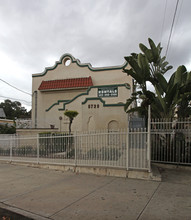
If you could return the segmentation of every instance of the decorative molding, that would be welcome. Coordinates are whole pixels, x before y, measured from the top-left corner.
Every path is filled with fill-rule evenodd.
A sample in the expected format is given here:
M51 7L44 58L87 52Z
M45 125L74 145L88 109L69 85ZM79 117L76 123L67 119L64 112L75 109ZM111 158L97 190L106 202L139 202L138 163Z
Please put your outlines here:
M53 107L57 105L58 105L63 102L63 103L66 102L71 101L69 100L58 100L57 102L53 104L47 109L46 108L46 112L47 112Z
M41 77L45 75L48 71L53 70L60 64L62 64L63 60L66 58L70 58L72 63L76 63L79 67L88 67L89 70L94 71L100 71L115 70L122 69L126 67L128 63L126 62L128 61L123 62L125 63L119 66L103 67L91 67L93 66L89 63L81 63L79 59L74 58L71 54L67 53L63 55L62 55L60 59L60 60L55 62L54 66L50 67L46 67L44 71L41 73L32 74L32 77Z
M73 98L74 99L68 100L59 100L55 103L51 105L47 110L46 108L46 112L47 112L53 107L60 104L62 101L63 103L63 108L59 109L59 111L63 111L65 110L65 106L68 104L69 104L78 98L78 97L86 95L89 95L90 90L93 88L100 88L110 86L125 87L126 89L130 89L130 85L127 83L125 84L117 84L107 85L93 86L89 87L85 93L81 93ZM97 98L96 96L95 98ZM108 103L107 105L109 105ZM113 105L112 103L111 105Z
M90 98L86 98L85 101L82 102L82 105L86 104L89 100L98 100L102 102L103 103L103 107L111 107L118 106L116 107L121 106L125 106L125 104L124 103L110 104L105 104L105 101L100 97L94 97Z

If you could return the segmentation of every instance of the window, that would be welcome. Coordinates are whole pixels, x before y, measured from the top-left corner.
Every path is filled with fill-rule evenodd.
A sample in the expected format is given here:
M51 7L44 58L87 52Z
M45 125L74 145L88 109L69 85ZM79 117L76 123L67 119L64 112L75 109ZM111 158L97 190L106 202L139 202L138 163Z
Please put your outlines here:
M71 64L71 60L68 56L67 58L65 58L63 62L65 66L69 66Z

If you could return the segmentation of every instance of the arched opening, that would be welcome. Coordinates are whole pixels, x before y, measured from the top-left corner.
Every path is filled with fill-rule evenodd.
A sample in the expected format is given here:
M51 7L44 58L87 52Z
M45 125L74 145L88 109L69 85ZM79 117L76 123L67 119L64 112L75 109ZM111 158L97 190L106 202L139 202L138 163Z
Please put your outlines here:
M66 57L63 62L65 66L69 66L71 63L71 59L68 57Z
M95 121L93 116L90 116L88 120L88 124L87 122L88 126L86 127L88 127L88 131L95 131Z
M108 131L110 134L108 136L108 144L111 145L117 145L115 144L119 145L116 143L119 143L119 135L115 133L117 132L119 128L119 124L118 121L114 120L113 120L109 122L108 125Z
M109 132L116 131L119 129L119 125L118 121L114 120L113 120L109 122L108 125L108 130Z

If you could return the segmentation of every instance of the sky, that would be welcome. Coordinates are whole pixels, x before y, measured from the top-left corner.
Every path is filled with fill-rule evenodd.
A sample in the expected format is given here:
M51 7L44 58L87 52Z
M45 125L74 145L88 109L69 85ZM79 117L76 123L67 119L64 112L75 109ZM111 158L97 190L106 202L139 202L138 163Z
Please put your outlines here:
M94 67L103 67L121 65L125 62L124 56L128 56L133 52L140 53L139 42L148 46L148 38L152 38L157 45L160 41L163 48L162 54L165 56L177 0L38 0L34 1L28 0L0 0L0 89L0 102L8 98L14 101L20 101L27 110L31 110L32 74L44 72L45 67L52 67L60 58L64 53L70 53L82 63L90 63ZM179 0L175 19L166 60L174 67L172 71L175 72L179 65L185 65L188 71L191 71L191 15L190 11L191 5L191 0ZM11 85L27 93L24 93L11 87Z

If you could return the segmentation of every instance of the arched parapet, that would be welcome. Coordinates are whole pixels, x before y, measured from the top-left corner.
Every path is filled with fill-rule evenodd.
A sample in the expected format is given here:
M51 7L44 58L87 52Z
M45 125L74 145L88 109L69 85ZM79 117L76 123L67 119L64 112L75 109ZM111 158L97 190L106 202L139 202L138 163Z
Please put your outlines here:
M51 67L46 67L44 71L41 73L37 73L32 75L32 77L41 77L45 75L46 75L47 72L55 69L58 65L63 64L66 66L70 65L70 63L75 63L80 67L87 67L89 70L94 71L98 71L115 70L122 69L126 67L128 63L125 60L124 64L118 66L100 67L91 67L93 66L89 63L80 63L82 62L78 59L77 59L69 53L65 53L60 57L59 61L56 61L54 65Z

